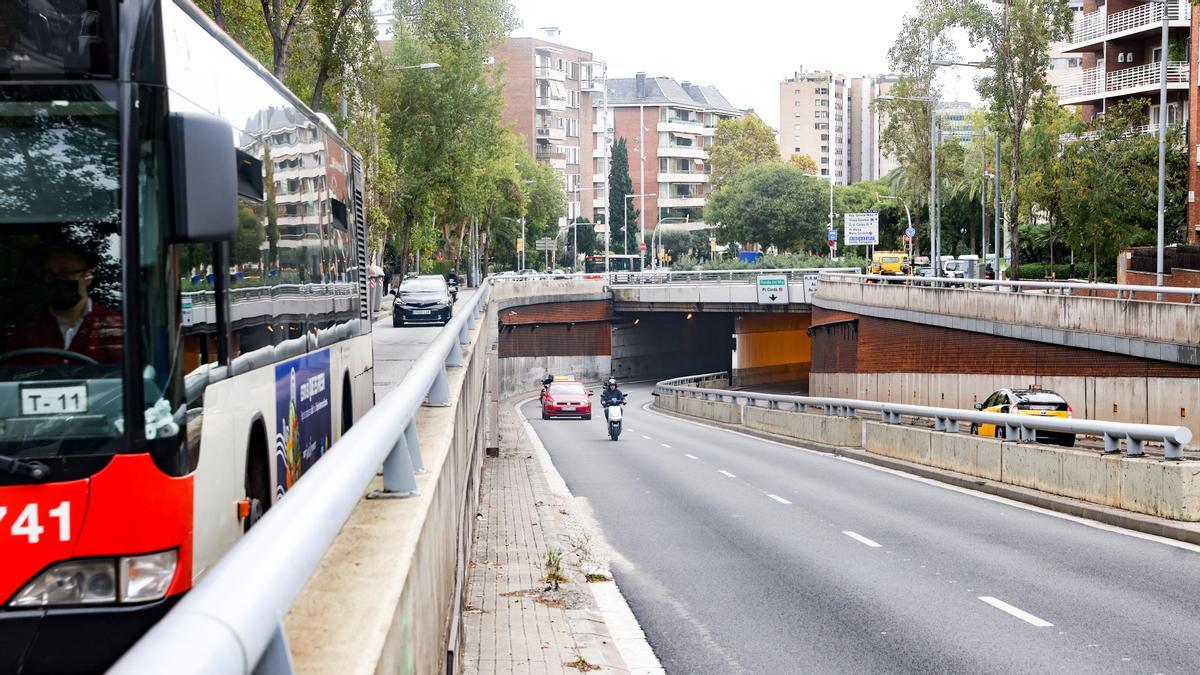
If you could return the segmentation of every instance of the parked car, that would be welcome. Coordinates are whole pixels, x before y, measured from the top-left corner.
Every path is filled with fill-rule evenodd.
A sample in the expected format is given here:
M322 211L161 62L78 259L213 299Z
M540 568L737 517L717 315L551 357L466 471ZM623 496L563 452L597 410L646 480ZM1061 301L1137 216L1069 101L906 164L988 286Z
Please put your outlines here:
M454 300L444 277L440 275L422 275L405 279L398 289L393 307L393 327L399 327L412 324L447 324L451 318Z
M1073 409L1065 399L1058 393L1035 386L1023 389L1001 389L994 392L983 402L975 405L975 409L982 411L1048 417L1069 418L1073 417ZM1075 434L1061 432L1037 431L1035 435L1036 442L1073 447L1075 440ZM1005 439L1005 429L992 424L972 424L971 434Z
M550 419L556 417L569 417L590 420L592 415L591 395L580 382L573 380L560 380L556 378L549 386L542 398L542 419Z

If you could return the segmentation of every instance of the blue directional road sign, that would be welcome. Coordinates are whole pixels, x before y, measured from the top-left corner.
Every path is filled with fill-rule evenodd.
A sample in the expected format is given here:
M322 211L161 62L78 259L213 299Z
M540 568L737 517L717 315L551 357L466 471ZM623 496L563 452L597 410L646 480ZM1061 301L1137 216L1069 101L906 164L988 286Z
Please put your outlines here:
M911 227L908 227L905 232L905 233L908 237L912 237L915 236L916 232L915 228Z

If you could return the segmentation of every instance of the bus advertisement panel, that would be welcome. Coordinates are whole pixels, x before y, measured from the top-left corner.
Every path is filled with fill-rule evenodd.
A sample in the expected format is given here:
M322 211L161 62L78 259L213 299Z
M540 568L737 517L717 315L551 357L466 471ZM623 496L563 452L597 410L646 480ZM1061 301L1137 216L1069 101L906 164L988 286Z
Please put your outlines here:
M331 410L328 386L330 358L327 349L276 366L276 415L277 423L276 446L276 498L280 497L329 449L331 438Z

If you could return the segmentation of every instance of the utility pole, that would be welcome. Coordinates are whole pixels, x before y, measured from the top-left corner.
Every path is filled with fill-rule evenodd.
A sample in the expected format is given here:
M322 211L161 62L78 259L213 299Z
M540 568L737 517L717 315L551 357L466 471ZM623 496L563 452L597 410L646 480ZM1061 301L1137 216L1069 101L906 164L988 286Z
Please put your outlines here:
M1161 287L1164 282L1165 207L1166 154L1167 114L1167 95L1169 44L1169 3L1165 0L1159 0L1162 13L1161 39L1159 108L1158 113L1158 183L1157 208L1156 280L1156 285ZM1156 299L1161 302L1163 298L1162 293L1156 293Z

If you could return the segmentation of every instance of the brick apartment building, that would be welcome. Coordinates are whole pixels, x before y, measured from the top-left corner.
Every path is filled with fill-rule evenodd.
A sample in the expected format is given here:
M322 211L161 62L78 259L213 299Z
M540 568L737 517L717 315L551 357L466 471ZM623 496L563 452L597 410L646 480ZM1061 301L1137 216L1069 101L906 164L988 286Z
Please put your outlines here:
M597 169L594 157L598 137L593 132L601 91L599 80L600 66L594 64L592 53L557 43L559 31L545 28L545 39L514 37L507 39L494 56L502 74L504 89L503 123L522 138L528 150L537 160L551 165L561 173L568 198L567 214L559 226L571 223L579 214L594 221L593 196L594 185L593 176Z
M745 113L731 104L716 87L677 81L668 77L648 77L642 72L631 78L613 78L608 81L609 117L614 139L624 137L629 151L629 171L635 194L656 195L630 199L630 208L642 211L641 222L649 230L664 218L686 218L691 222L701 222L710 184L710 168L707 149L713 144L716 124L720 119L741 118Z
M1197 25L1199 11L1194 11L1188 0L1169 0L1166 4L1170 47L1167 54L1168 102L1165 116L1161 116L1158 103L1161 67L1161 31L1164 3L1141 0L1083 0L1065 45L1061 47L1061 54L1082 56L1082 70L1074 77L1058 84L1056 88L1060 104L1078 107L1084 121L1090 120L1115 104L1135 98L1146 98L1151 104L1145 123L1134 130L1141 133L1157 133L1160 116L1168 124L1181 126L1187 130L1190 162L1187 241L1193 244L1200 243L1200 206L1191 195L1200 193L1199 153L1200 135L1190 121L1197 119L1198 96L1191 95L1197 81L1197 59L1200 48L1191 37Z

